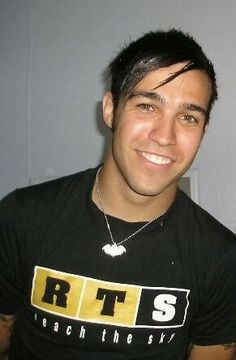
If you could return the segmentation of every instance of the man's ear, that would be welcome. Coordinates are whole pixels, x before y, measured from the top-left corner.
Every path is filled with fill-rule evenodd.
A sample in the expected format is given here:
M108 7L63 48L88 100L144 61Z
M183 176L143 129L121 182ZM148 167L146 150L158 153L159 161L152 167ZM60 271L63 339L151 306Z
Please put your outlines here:
M209 123L207 122L204 126L204 133L206 133L207 132L209 127Z
M111 93L112 92L108 92L104 95L103 100L103 118L106 125L110 128L112 128L113 123L113 119L114 113L113 115L114 110L113 97Z

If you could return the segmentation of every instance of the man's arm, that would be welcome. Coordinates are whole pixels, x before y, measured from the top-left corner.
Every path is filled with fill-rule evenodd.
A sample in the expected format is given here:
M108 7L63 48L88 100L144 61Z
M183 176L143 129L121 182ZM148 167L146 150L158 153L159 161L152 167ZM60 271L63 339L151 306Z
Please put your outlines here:
M13 315L8 315L0 314L0 360L2 360L6 357L4 357L4 353L6 353L8 349L10 344L10 340L11 336L15 321L15 316Z
M195 345L191 345L188 360L236 360L236 343L230 343L232 344L219 345L203 346Z

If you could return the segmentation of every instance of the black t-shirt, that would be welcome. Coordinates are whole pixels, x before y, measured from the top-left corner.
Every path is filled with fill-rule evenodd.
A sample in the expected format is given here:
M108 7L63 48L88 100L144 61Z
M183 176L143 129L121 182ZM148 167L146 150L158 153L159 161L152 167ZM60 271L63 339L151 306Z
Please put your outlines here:
M125 243L126 253L114 258L104 253L102 247L110 241L103 215L91 200L91 193L97 169L91 169L80 173L42 184L15 191L2 200L0 206L0 313L17 315L10 353L10 360L26 359L37 360L111 359L184 360L189 341L199 345L227 344L236 340L236 265L235 236L179 190L175 201L168 212ZM129 223L109 216L115 240L119 242L143 224Z

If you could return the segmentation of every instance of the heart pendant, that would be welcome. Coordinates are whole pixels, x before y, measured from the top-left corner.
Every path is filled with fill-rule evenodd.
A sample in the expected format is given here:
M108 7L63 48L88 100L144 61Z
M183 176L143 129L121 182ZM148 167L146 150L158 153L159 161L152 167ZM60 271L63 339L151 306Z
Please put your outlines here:
M123 255L121 254L126 253L126 251L125 247L121 245L111 244L106 244L102 249L106 254L111 256L114 257L119 255Z

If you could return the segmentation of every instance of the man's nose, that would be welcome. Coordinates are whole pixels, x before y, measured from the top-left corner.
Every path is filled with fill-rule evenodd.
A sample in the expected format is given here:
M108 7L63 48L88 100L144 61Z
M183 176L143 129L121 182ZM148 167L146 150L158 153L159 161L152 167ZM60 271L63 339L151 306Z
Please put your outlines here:
M153 121L152 127L150 130L149 135L149 139L157 143L161 146L163 146L172 145L176 143L176 123L174 118L170 115L162 115L164 116L158 118Z

